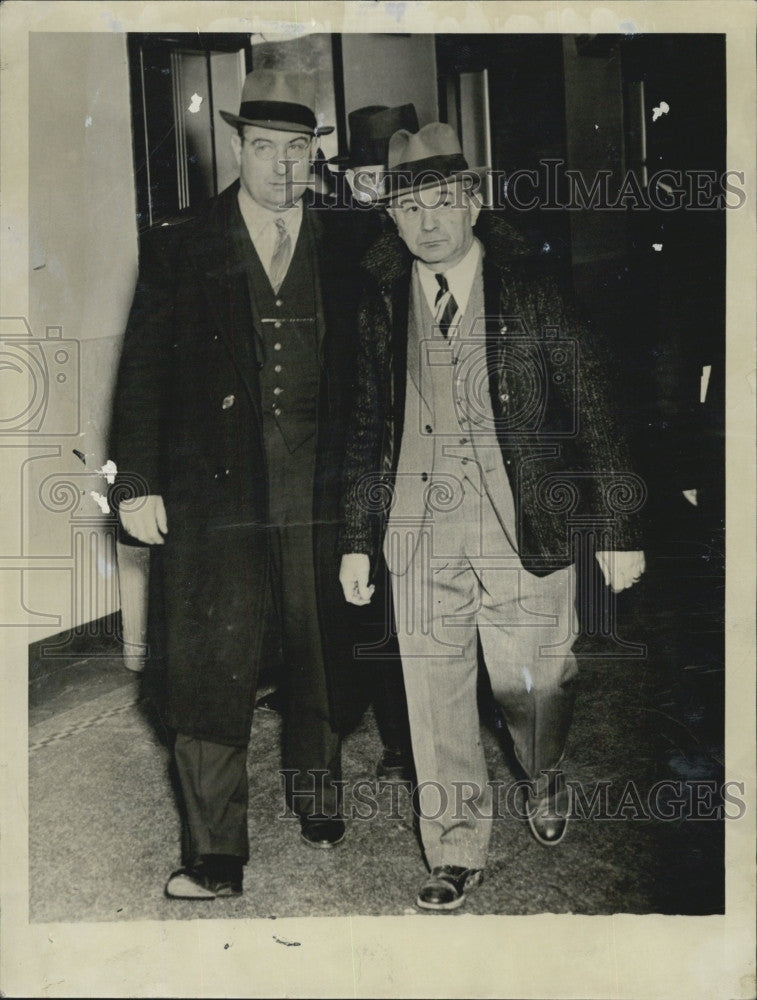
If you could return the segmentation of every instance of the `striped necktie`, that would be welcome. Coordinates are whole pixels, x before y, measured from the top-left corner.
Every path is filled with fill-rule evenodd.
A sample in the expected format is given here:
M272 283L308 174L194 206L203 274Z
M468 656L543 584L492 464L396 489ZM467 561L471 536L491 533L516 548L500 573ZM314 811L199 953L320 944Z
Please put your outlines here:
M270 281L275 293L278 293L280 287L284 280L289 266L291 255L291 238L283 219L278 218L274 221L277 229L277 239L272 256L270 270Z
M450 290L446 276L442 273L436 273L435 277L439 286L434 305L435 312L434 319L444 337L447 338L452 324L458 311L458 306Z

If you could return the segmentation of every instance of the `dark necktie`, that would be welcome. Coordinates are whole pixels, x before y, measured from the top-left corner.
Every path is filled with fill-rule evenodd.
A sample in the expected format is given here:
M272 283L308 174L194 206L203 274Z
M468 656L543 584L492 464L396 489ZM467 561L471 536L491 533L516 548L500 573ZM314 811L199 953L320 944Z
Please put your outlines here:
M450 290L446 276L442 273L436 273L435 277L439 286L435 301L435 322L444 337L448 337L449 330L458 311L458 306Z
M291 239L283 219L279 218L275 220L277 231L277 239L271 261L270 274L270 280L273 290L277 293L286 275L289 266L291 255Z

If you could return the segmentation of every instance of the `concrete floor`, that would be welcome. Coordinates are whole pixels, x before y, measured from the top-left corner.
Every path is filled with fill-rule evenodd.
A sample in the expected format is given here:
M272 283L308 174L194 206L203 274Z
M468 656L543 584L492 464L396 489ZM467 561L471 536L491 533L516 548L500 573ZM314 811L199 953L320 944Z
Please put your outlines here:
M30 713L30 920L34 922L359 915L415 915L428 920L442 917L417 912L412 902L425 873L407 790L393 798L387 789L375 796L376 816L349 821L346 841L333 852L316 851L301 843L297 821L283 813L279 763L280 718L271 712L256 713L249 753L251 861L246 870L244 895L238 899L197 902L167 900L162 892L169 873L179 865L179 823L168 773L168 755L151 704L140 697L138 676L126 670L118 658L103 656L78 659L47 691L37 690ZM707 819L644 819L626 783L633 781L643 803L654 782L670 778L686 796L697 783L722 781L722 665L704 656L701 663L675 663L680 626L659 602L665 579L664 565L656 567L633 595L621 599L618 616L649 644L647 654L641 658L610 659L606 640L579 640L580 685L565 767L568 778L581 782L586 797L607 781L611 818L575 819L561 845L546 849L533 840L523 819L507 813L495 821L486 880L457 914L614 913L722 913L724 822ZM361 779L364 798L381 748L371 712L343 745L347 803ZM510 785L516 778L509 749L502 735L484 728L484 746L492 777Z

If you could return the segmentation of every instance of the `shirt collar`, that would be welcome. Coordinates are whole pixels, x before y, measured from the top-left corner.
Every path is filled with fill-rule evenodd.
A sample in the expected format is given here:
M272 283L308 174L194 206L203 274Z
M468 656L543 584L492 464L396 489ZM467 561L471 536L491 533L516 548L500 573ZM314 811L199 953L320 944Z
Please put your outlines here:
M482 254L482 248L478 239L474 238L472 245L462 260L444 272L448 282L449 287L461 313L465 311L472 286ZM417 260L417 272L423 289L432 311L439 288L435 275L437 271L433 266Z
M275 212L257 203L249 194L241 184L238 191L238 201L241 212L253 242L269 224L274 224L278 218L283 220L291 236L296 236L302 216L302 200L300 199L290 208L283 212Z

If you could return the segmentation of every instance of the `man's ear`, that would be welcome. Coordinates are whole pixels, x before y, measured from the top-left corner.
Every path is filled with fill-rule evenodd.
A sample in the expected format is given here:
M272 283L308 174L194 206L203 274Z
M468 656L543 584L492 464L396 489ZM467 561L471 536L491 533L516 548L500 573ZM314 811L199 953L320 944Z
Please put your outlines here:
M471 223L471 226L475 226L478 217L482 208L482 202L480 196L476 190L467 190L464 196L468 204L468 210Z
M233 133L231 137L231 146L237 167L241 164L242 141L240 137L237 133Z

